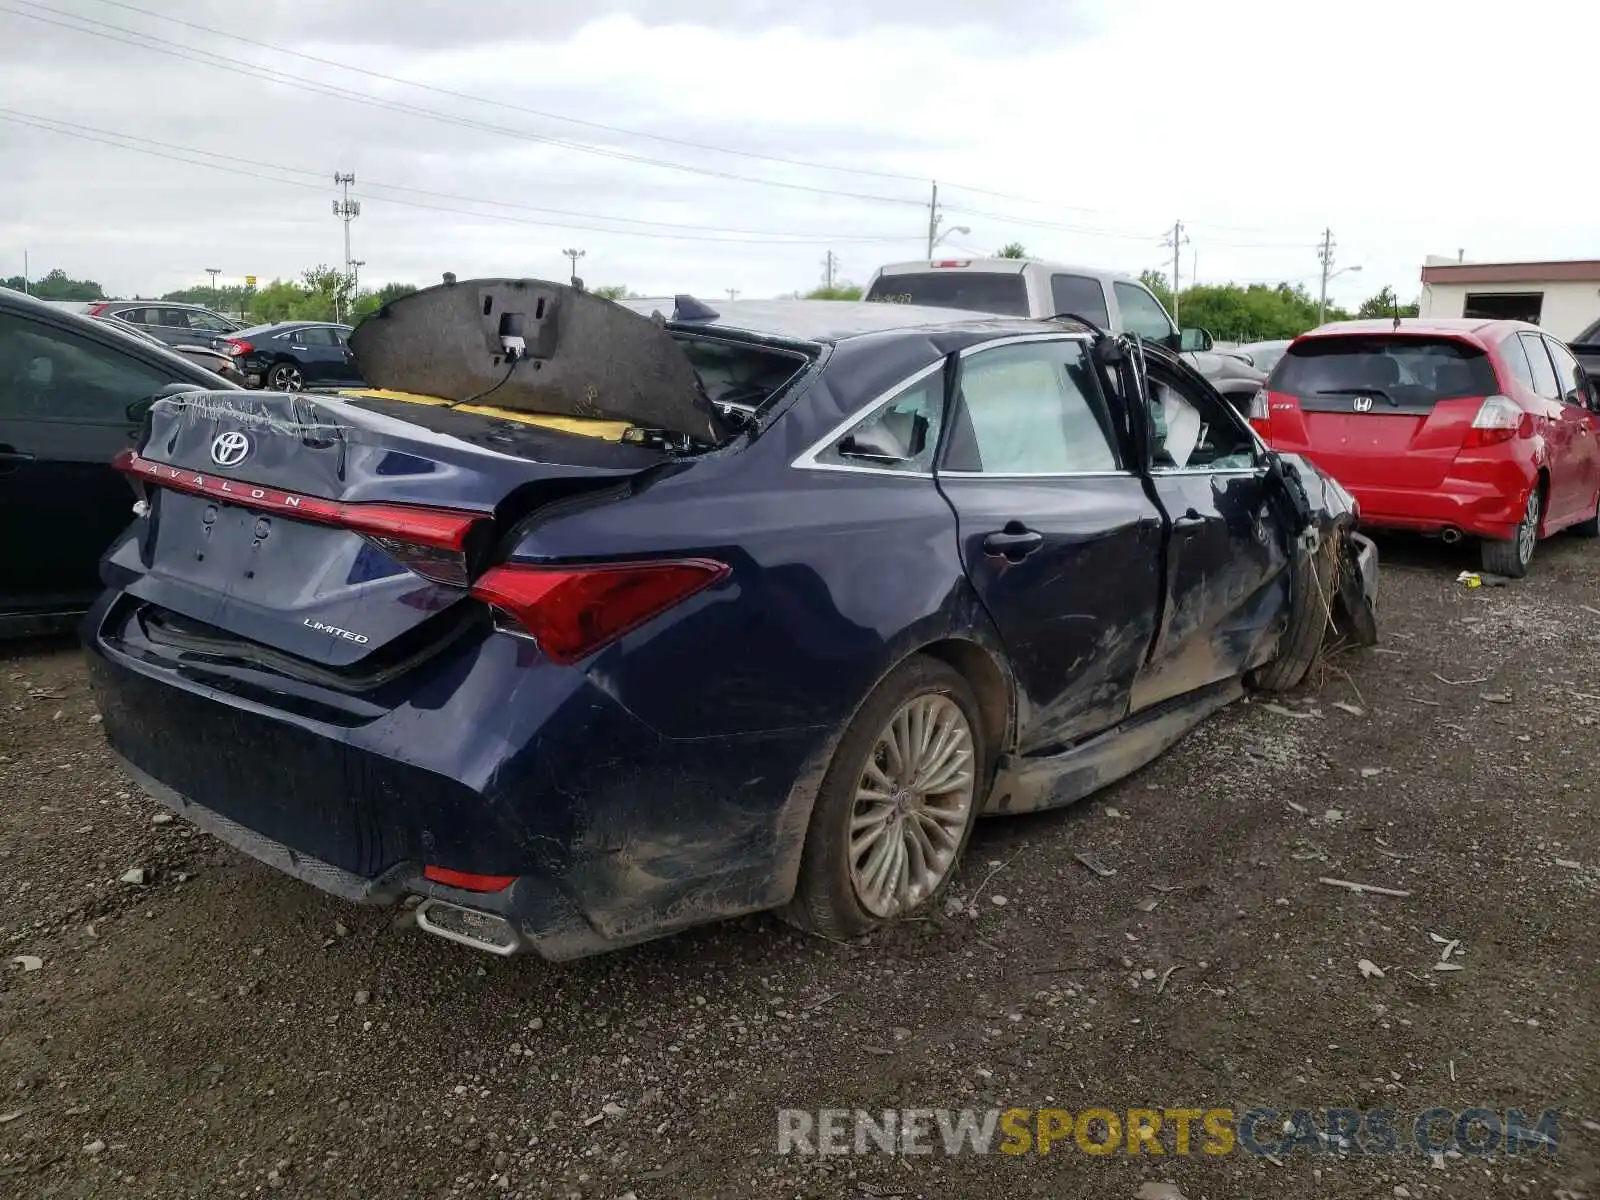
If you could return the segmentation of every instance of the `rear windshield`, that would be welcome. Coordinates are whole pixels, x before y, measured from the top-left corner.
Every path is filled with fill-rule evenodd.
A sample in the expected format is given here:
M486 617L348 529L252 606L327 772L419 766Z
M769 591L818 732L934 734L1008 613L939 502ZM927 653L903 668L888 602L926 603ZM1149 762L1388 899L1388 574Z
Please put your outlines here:
M920 273L909 273L880 276L871 286L864 300L967 310L1015 316L1028 316L1028 305L1024 278L1018 273L973 273L956 267Z
M1481 349L1452 339L1381 335L1313 338L1293 346L1270 373L1268 390L1301 397L1323 394L1350 394L1368 390L1382 393L1398 404L1492 395L1499 390L1491 363Z

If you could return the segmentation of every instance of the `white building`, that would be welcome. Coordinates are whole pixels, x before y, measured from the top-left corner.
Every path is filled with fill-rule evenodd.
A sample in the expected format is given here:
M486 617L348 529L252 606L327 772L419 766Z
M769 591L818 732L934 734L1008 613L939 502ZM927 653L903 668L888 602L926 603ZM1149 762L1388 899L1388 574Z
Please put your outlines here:
M1600 318L1600 260L1573 260L1546 262L1480 263L1430 256L1422 269L1421 317L1469 317L1526 320L1540 325L1560 339L1571 341Z

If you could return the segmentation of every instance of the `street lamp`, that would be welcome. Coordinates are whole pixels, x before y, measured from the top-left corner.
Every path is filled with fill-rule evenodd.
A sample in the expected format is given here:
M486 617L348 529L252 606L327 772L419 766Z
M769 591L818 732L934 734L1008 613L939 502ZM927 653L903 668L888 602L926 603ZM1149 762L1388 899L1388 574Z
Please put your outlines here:
M1324 272L1319 300L1318 317L1318 325L1322 324L1325 318L1327 286L1330 281L1345 273L1359 273L1362 269L1362 265L1355 264L1330 272Z
M582 249L568 248L561 253L571 261L571 285L576 287L578 282L577 271L577 261L586 255L586 251Z
M967 236L972 233L971 228L963 225L954 226L938 234L932 243L932 247L937 247L944 239L952 234L956 234Z
M213 300L213 308L217 308L219 303L217 283L217 278L220 273L220 269L214 268L205 268L206 272L210 275L212 280Z

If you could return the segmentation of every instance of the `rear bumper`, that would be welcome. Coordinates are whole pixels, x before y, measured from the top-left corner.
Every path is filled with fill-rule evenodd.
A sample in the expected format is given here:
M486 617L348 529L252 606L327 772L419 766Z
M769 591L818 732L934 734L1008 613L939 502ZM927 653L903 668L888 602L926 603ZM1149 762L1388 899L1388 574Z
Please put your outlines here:
M775 907L791 896L826 735L814 728L700 741L664 739L577 672L531 659L528 644L494 633L421 668L410 700L356 723L329 710L325 720L262 703L238 670L158 662L132 637L119 635L117 597L108 592L85 623L89 673L110 745L154 799L252 857L347 901L382 904L413 894L502 918L515 935L512 950L530 949L550 960L570 959L645 940L702 922ZM483 894L436 884L422 875L428 864L476 874L513 876L513 884Z
M1453 479L1434 489L1413 489L1372 485L1344 485L1359 501L1361 527L1437 534L1451 528L1470 536L1503 539L1513 536L1526 503L1528 480L1514 493L1493 484Z

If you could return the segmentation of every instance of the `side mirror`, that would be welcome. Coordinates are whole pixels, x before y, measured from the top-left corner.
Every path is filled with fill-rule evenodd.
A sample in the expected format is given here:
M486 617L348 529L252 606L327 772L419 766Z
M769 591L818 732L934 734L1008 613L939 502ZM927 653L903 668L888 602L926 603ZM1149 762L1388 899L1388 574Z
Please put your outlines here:
M1187 353L1208 351L1212 349L1214 345L1213 339L1209 332L1200 328L1186 328L1180 331L1180 350Z
M157 401L170 397L190 392L206 391L199 383L176 382L164 386L151 395L131 402L125 410L126 418L133 423L141 423Z

